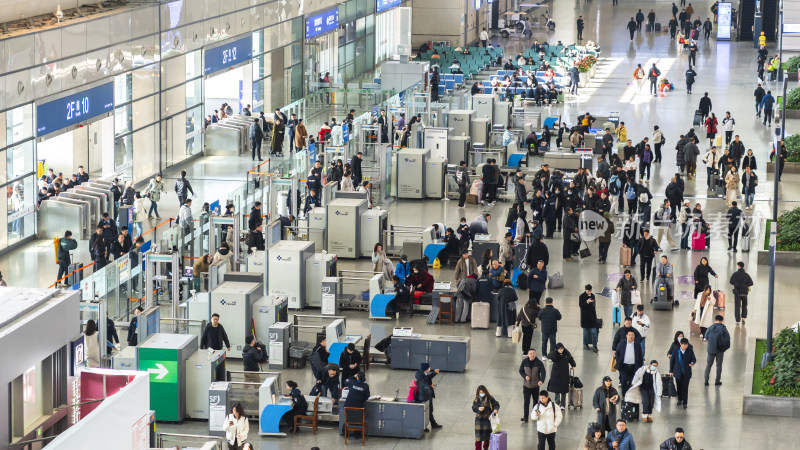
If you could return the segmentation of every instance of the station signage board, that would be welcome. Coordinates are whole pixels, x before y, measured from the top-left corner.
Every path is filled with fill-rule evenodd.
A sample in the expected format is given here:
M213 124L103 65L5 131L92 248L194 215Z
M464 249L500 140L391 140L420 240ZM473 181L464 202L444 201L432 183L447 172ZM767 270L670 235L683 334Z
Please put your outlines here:
M336 29L339 25L339 12L338 7L336 8L306 17L305 38L309 39Z
M376 12L379 13L400 5L402 2L402 0L377 0L376 7Z
M251 35L247 37L223 44L223 45L206 50L204 58L204 75L208 75L252 59L253 47Z
M37 105L37 136L42 136L86 121L114 110L114 95L113 81L105 84L71 95L55 100Z

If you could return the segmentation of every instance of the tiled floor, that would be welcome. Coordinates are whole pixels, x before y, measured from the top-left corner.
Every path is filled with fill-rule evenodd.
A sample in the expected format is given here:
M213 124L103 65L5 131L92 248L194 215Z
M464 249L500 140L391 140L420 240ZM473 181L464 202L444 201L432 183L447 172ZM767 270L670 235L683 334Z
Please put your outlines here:
M551 35L533 33L538 40L573 42L576 15L582 14L588 23L583 35L598 42L603 52L596 79L580 92L580 98L551 108L553 113L574 117L585 110L598 114L618 111L634 142L651 135L653 125L659 125L667 138L663 165L655 165L651 189L659 201L675 167L674 147L679 133L687 131L702 92L709 91L719 117L728 109L736 119L736 131L758 159L760 182L755 211L765 217L772 212L771 177L765 173L771 131L754 118L752 95L755 78L755 56L751 43L701 41L697 67L698 81L691 96L684 92L683 73L687 64L685 55L678 55L667 33L639 35L631 43L623 26L639 6L646 11L655 6L660 22L667 24L670 2L649 3L624 1L616 8L605 2L559 2L552 9L559 29ZM745 346L747 337L766 335L767 266L756 266L756 238L751 253L729 253L723 235L713 237L711 251L670 253L677 275L690 275L702 256L707 256L720 277L720 288L727 290L731 305L726 314L734 345L725 358L722 387L703 387L700 373L705 367L705 346L697 336L691 337L698 359L687 411L676 407L675 401L665 401L653 424L634 423L630 427L639 448L654 449L678 427L683 427L694 449L768 448L773 449L795 449L800 430L791 419L742 416L741 395L746 361ZM416 332L472 336L471 360L465 372L441 374L437 377L436 418L445 428L428 433L422 441L371 438L366 445L372 448L410 448L473 449L472 391L484 383L501 404L500 413L510 449L530 448L536 444L535 423L519 424L522 411L521 382L517 370L521 358L519 348L506 338L496 338L492 330L472 330L467 326L426 325L423 317L402 318L398 323L414 327ZM561 263L559 237L547 242L551 252L549 271L563 273L567 282L565 288L548 292L563 315L557 338L575 355L578 374L585 384L583 410L567 411L557 437L559 448L581 448L586 425L596 417L591 407L591 395L609 369L612 330L608 325L600 333L600 354L582 351L577 298L586 282L595 285L596 292L611 284L606 276L622 271L616 263L620 242L613 241L608 265L598 265L595 256L580 262ZM10 284L41 286L55 276L49 241L41 241L0 259L0 266ZM443 222L453 227L464 214L469 220L485 209L473 205L460 212L454 201L397 201L390 205L390 223L416 225ZM673 311L653 311L645 304L653 324L647 339L646 358L666 363L665 353L676 330L687 331L692 302L684 302ZM200 198L206 193L238 184L250 161L243 159L222 167L215 158L204 158L187 169ZM800 307L795 301L797 268L780 267L776 270L775 329L790 325L800 319ZM342 448L343 441L334 430L321 429L316 436L307 431L286 439L250 437L257 449L298 448ZM727 280L741 259L756 283L750 298L750 313L747 327L733 324L732 297ZM656 61L664 74L677 85L675 91L656 97L637 92L630 79L637 62L646 67ZM367 375L373 393L404 392L414 376L412 371L394 371L374 365ZM686 196L704 205L706 217L727 211L721 199L706 199L705 172L701 164L698 180L686 182ZM348 313L348 332L372 332L373 336L385 334L396 322L371 322L364 313ZM782 183L780 210L794 208L800 178L786 174ZM207 423L188 422L180 425L159 424L158 431L204 435ZM309 370L287 370L283 379L295 379L304 391L312 384ZM498 236L509 204L499 203L491 209L495 219L489 228ZM598 310L607 324L611 322L610 300L600 297ZM169 195L164 202L162 216L175 213L175 196ZM341 263L340 268L368 268L368 260ZM452 279L451 269L434 270L435 279ZM515 54L522 42L499 43ZM706 12L711 3L702 2L695 9ZM41 271L24 271L35 264ZM175 174L167 174L168 186ZM537 329L534 344L541 338Z

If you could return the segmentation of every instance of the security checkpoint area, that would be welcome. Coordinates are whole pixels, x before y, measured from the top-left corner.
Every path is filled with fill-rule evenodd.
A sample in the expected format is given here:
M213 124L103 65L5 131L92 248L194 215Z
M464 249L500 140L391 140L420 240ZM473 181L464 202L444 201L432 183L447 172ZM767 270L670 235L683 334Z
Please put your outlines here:
M793 366L782 351L795 335L800 309L791 299L798 268L785 262L796 178L792 106L796 11L775 1L704 4L675 37L670 3L607 5L492 1L334 0L205 2L200 0L33 2L10 1L0 12L0 172L0 186L7 190L6 222L0 221L0 345L10 357L0 372L0 449L243 449L375 447L525 449L555 441L560 448L633 448L685 448L673 442L680 433L693 448L792 448L798 437L793 379L780 370ZM758 103L754 122L749 92L767 54L767 75L757 77L778 105L774 114ZM718 124L688 121L700 100L703 91L713 98ZM740 147L753 153L730 161L746 176L720 174L712 146L726 158ZM686 144L695 136L697 176L686 165ZM637 78L636 65L659 68L657 79ZM683 87L687 70L697 70L697 93ZM695 354L693 383L681 365ZM718 336L728 334L724 369ZM603 391L608 376L619 400ZM645 228L656 243L644 252ZM713 33L701 38L705 16ZM652 81L656 94L641 92Z

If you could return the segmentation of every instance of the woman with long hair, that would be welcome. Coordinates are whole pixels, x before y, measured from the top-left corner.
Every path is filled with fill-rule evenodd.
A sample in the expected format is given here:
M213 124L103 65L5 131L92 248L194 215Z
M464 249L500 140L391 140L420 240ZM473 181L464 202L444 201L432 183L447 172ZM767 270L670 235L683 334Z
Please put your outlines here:
M374 246L373 253L371 259L373 263L373 272L379 272L383 274L385 280L387 281L391 280L394 273L394 268L392 262L386 255L381 244L377 242Z
M100 367L100 350L99 335L96 323L95 321L90 319L86 324L84 334L84 340L86 352L86 366L90 368L96 368Z
M475 397L473 401L472 409L475 414L475 450L481 450L481 445L484 450L488 449L492 432L490 417L497 414L501 404L490 395L488 390L483 384L477 388Z
M681 331L676 331L674 338L669 349L668 348L667 357L671 358L674 353L680 348L680 342L684 337L684 333Z
M714 312L713 312L715 300L712 293L711 287L707 285L701 293L697 294L695 304L692 313L692 321L700 327L701 337L704 337L706 331L714 322Z
M242 405L238 402L233 405L231 412L226 419L225 429L229 450L240 450L244 448L244 443L247 439L249 431L249 422L244 413Z
M482 275L488 274L491 267L491 262L493 258L493 253L491 249L486 249L483 254L480 267Z
M597 419L596 421L604 432L611 431L617 420L616 406L619 402L620 398L618 391L613 386L613 380L608 376L603 377L602 385L595 390L592 402L597 414Z

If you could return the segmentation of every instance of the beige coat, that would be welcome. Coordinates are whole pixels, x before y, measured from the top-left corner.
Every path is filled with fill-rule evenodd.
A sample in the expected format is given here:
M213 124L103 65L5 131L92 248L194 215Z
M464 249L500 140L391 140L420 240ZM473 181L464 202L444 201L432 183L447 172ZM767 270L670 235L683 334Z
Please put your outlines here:
M706 305L703 309L703 315L700 314L700 305L703 292L697 293L697 295L693 310L695 313L694 323L698 324L700 327L707 328L714 324L714 315L715 317L714 308L715 300L712 293L707 300Z

